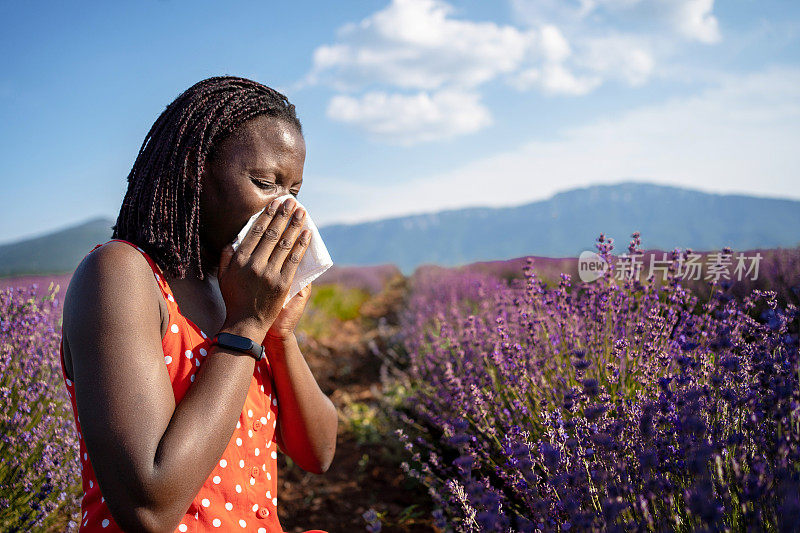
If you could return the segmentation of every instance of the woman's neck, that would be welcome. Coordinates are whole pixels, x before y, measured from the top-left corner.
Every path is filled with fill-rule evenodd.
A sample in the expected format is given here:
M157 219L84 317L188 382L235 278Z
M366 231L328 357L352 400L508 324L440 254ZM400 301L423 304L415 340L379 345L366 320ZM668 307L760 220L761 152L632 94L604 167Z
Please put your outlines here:
M200 253L203 266L204 277L217 278L218 272L219 254L216 254L216 257L211 257L214 255L201 239L200 248ZM193 273L193 276L199 278L199 274Z

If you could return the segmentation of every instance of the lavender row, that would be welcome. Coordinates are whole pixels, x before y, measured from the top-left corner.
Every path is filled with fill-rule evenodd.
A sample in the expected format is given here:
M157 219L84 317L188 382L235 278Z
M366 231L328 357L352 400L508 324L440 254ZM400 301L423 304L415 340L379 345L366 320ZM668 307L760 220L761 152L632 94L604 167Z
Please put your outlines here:
M529 259L522 279L503 280L480 272L427 271L412 279L412 293L403 322L403 342L409 357L408 376L412 391L396 414L403 426L398 432L409 452L406 472L424 483L439 507L434 517L444 531L674 530L678 531L793 530L800 511L800 392L798 388L798 313L794 304L779 305L774 291L755 290L739 299L731 295L730 286L711 285L708 297L699 298L674 275L683 253L675 249L667 276L662 280L616 280L612 268L594 283L573 284L570 275L562 274L558 286L550 288L538 278ZM601 235L597 253L608 259L614 245ZM641 253L639 235L635 233L628 253Z
M69 526L65 523L80 506L80 468L76 451L78 447L72 418L70 401L62 379L59 358L60 333L57 329L59 302L51 284L46 296L41 297L37 285L26 288L5 288L0 291L0 430L0 531L42 531L57 527L61 530Z

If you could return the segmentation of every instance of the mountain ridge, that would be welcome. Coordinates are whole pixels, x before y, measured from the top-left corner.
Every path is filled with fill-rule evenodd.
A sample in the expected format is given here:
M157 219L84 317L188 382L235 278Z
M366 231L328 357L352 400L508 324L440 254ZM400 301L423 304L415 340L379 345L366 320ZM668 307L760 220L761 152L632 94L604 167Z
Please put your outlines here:
M476 206L394 217L368 222L328 224L319 228L335 264L356 266L394 263L407 275L421 264L456 266L478 261L489 261L531 255L547 257L577 257L583 250L594 250L594 243L600 232L614 238L617 251L625 250L632 231L641 231L643 246L654 249L692 248L696 250L711 250L729 246L735 250L797 246L800 242L800 200L707 192L673 186L631 181L619 183L587 186L559 192L547 199L506 207L486 207ZM113 220L95 217L81 224L36 237L0 246L0 276L71 272L95 244L110 239Z

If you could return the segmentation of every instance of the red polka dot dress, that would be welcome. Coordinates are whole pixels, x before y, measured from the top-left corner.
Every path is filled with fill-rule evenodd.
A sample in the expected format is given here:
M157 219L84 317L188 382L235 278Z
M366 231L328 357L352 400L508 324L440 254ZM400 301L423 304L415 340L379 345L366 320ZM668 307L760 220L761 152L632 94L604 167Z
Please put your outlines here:
M235 430L221 458L195 497L175 531L181 532L236 531L264 533L284 533L277 515L277 446L275 438L278 404L267 356L256 363L247 396ZM111 239L127 243L141 252L151 267L169 309L169 326L162 342L165 366L172 384L176 404L180 402L194 380L210 349L210 339L198 326L182 315L160 268L142 249L130 242L119 239ZM63 334L62 330L61 358L62 372L71 402L79 439L83 494L79 532L122 531L112 517L103 497L82 437L75 396L74 383L66 376L63 352ZM326 533L319 530L310 530L306 533ZM98 244L93 251L103 244Z

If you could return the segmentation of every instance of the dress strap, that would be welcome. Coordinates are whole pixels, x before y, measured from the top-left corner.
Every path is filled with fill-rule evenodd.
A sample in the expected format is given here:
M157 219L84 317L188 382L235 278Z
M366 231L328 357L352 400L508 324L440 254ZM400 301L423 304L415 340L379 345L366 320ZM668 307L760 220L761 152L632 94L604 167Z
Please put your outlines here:
M121 239L111 239L105 243L97 244L89 253L106 244L113 241L123 242L135 248L142 254L149 264L157 282L162 292L163 297L169 302L173 302L175 301L168 284L163 276L163 272L159 266L155 262L141 247L129 241Z

